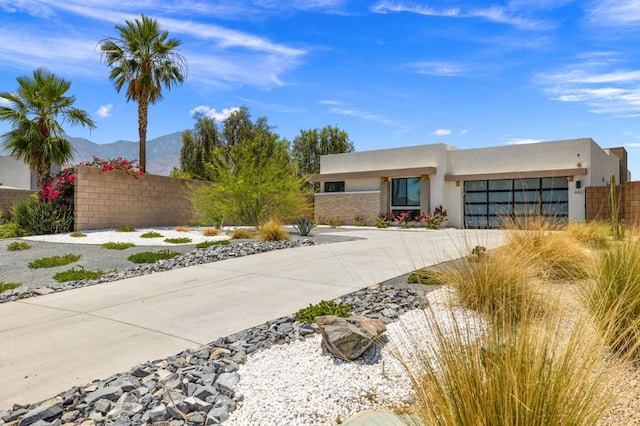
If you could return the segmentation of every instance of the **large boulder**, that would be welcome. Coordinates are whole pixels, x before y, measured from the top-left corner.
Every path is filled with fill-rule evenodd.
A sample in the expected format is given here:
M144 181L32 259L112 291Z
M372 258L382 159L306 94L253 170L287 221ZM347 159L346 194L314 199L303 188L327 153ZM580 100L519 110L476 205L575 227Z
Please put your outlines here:
M325 346L330 353L338 358L347 361L352 361L360 357L376 340L380 335L386 331L386 327L382 320L378 319L372 319L360 316L346 318L331 315L315 317L315 321L321 334Z

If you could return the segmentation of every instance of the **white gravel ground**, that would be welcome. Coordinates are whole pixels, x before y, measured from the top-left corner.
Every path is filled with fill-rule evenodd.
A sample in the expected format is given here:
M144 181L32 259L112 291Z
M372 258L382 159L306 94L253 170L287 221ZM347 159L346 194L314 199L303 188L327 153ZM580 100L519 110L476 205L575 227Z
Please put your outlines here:
M235 390L244 396L244 403L233 413L225 425L335 425L339 420L345 421L360 411L378 408L389 408L406 404L411 398L411 383L396 354L401 353L403 361L411 362L413 352L412 345L416 342L433 342L434 338L427 321L427 315L434 314L442 330L450 330L453 325L475 327L483 322L473 312L457 308L451 309L452 290L444 288L428 293L427 298L431 308L427 311L415 310L403 314L398 321L388 325L386 335L387 343L380 347L373 347L359 360L349 363L333 358L323 349L320 336L275 347L252 355L239 371L241 378Z
M70 233L43 235L24 237L22 239L28 240L72 244L102 244L108 242L114 242L133 243L137 246L151 245L154 246L174 246L177 244L164 242L165 238L189 238L192 240L191 244L195 244L206 241L214 241L228 239L229 237L223 232L217 236L204 236L202 232L204 228L192 228L187 232L174 231L174 228L140 228L133 232L117 232L113 229L101 230L81 231L86 237L72 237ZM150 231L154 231L161 234L162 238L141 238L140 236Z

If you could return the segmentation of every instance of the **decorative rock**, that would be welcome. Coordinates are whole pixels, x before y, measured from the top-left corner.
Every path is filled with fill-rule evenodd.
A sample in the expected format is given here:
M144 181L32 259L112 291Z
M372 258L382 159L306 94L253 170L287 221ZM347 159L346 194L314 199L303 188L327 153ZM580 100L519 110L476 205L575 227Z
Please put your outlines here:
M110 401L116 401L123 393L122 389L115 386L105 387L106 388L99 389L87 395L85 399L85 402L90 405L99 400L104 398Z
M49 405L44 405L37 408L28 412L22 417L18 423L18 426L26 426L34 424L39 421L49 419L63 412L62 402L57 402Z
M352 317L346 318L331 315L327 316L316 317L315 321L322 336L322 339L328 351L335 356L346 361L352 361L360 357L375 341L386 329L383 321L378 319L372 319L364 317Z

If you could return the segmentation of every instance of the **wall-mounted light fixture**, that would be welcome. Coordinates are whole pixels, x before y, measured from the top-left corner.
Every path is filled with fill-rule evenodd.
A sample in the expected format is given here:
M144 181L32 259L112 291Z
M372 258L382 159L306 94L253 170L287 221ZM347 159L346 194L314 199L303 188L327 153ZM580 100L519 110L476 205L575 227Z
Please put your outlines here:
M459 180L457 180L455 181L456 187L460 187L461 183Z
M578 180L576 182L576 189L580 189L581 187L581 182L582 181Z

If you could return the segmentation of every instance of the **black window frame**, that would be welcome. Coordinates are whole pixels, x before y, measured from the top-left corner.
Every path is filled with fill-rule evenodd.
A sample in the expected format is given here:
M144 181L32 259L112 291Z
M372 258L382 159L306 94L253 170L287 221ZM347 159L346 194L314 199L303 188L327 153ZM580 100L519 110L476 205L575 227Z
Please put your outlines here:
M331 182L324 182L324 192L334 193L339 192L345 192L345 181L333 181Z

